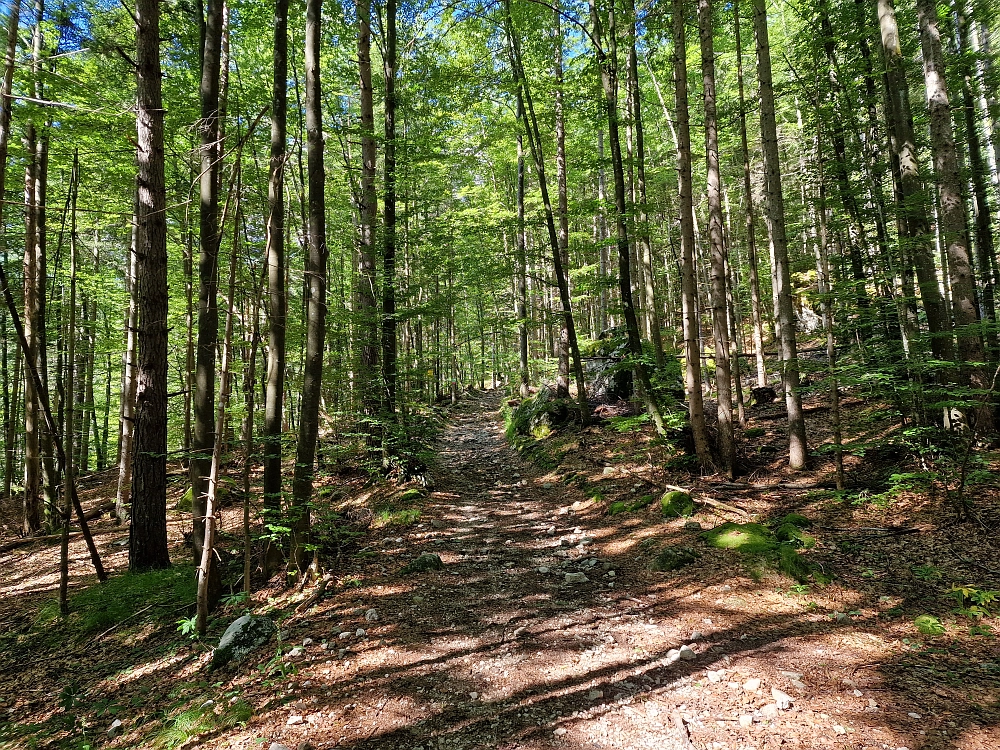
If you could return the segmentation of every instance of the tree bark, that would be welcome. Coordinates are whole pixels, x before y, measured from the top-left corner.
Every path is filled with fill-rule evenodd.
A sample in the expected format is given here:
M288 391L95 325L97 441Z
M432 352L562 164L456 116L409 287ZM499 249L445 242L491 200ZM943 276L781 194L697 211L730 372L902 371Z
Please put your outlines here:
M396 164L396 93L397 55L396 0L386 0L385 44L384 65L385 91L384 115L385 141L383 152L384 172L383 255L382 316L382 364L385 393L385 410L388 415L396 413L397 387L396 250L397 235Z
M785 213L780 171L780 165L765 0L753 0L754 22L756 40L758 77L760 84L760 112L762 147L764 157L769 235L774 264L772 270L772 281L774 285L780 324L779 341L782 364L782 378L789 428L789 467L794 470L804 469L807 458L807 447L804 416L799 391L799 377L785 220Z
M713 36L713 12L711 0L698 0L698 13L702 60L707 168L707 192L709 212L709 237L711 249L711 298L715 351L718 415L718 445L721 468L731 479L734 475L735 463L735 441L733 419L732 377L729 346L728 291L726 267L727 262L722 209L722 192L717 123L715 59Z
M518 321L520 387L519 391L522 398L528 398L530 385L527 307L528 296L527 291L526 237L525 214L525 161L522 125L525 120L523 97L518 87L516 94L516 115L518 119L517 148L516 202L517 222L515 245L515 260L517 267L516 313Z
M558 228L558 243L561 264L568 275L569 263L569 230L565 124L563 108L563 65L560 0L554 0L553 9L553 60L554 90L553 103L555 126ZM570 364L569 335L565 322L559 331L558 344L558 360L556 386L556 395L562 398L569 397L569 378ZM567 275L566 283L568 287L569 280Z
M323 162L322 104L320 70L322 0L307 0L306 11L305 62L306 86L306 121L308 160L308 196L309 218L308 253L305 270L307 286L306 354L303 372L303 386L295 467L293 480L292 549L290 564L300 571L305 571L310 525L310 507L319 424L319 410L322 382L326 308L326 279L328 255L325 220L325 172Z
M167 289L166 196L164 170L163 120L159 50L159 0L137 0L135 7L137 23L137 95L138 227L137 250L138 317L137 403L133 450L133 484L129 552L130 571L169 567L166 526L167 364Z

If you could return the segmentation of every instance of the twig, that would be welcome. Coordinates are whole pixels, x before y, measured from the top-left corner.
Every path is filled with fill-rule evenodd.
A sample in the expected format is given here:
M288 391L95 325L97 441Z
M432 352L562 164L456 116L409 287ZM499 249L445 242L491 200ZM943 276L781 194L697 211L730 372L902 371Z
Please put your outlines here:
M672 722L681 738L682 743L687 750L697 750L690 738L690 736L681 714L679 710L674 710L671 715Z
M319 601L323 596L328 585L333 579L332 573L326 573L318 582L314 590L307 599L304 600L293 610L297 613L306 611Z

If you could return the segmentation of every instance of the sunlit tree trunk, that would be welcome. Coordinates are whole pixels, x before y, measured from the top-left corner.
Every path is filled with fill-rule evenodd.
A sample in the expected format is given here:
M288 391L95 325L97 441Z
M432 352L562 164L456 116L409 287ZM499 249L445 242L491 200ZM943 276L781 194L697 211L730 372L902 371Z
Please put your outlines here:
M517 267L517 290L516 311L518 322L520 392L521 398L527 398L529 394L530 377L529 368L528 315L527 306L528 299L527 288L526 239L525 214L525 158L521 123L525 120L523 97L519 89L516 94L517 104L516 114L518 118L517 149L516 201L517 223L515 245L515 260Z
M397 53L396 0L385 0L385 46L384 63L385 97L384 110L385 142L383 150L384 173L383 250L382 321L382 364L385 389L385 410L390 416L396 412L397 400L396 244L397 240L396 191L396 91Z
M733 419L732 379L729 334L727 263L722 208L722 192L718 142L714 44L713 39L713 12L711 0L698 0L698 13L702 60L707 168L707 192L709 212L709 238L711 249L711 300L715 351L718 415L718 444L721 467L728 476L733 477L735 465L735 441Z
M563 108L563 85L562 36L560 22L560 0L555 0L553 8L553 70L555 85L553 106L555 122L558 231L558 244L561 263L564 269L569 269L569 230L565 124ZM558 363L556 385L556 394L560 397L569 397L569 378L570 364L569 335L565 323L559 330L558 345Z
M799 390L799 374L791 291L791 283L785 221L785 212L780 170L780 165L765 0L753 0L754 23L757 51L757 64L760 87L760 113L762 148L764 157L769 237L773 257L772 280L775 290L779 320L779 347L782 363L782 379L789 429L789 467L794 470L803 469L807 459L805 422Z

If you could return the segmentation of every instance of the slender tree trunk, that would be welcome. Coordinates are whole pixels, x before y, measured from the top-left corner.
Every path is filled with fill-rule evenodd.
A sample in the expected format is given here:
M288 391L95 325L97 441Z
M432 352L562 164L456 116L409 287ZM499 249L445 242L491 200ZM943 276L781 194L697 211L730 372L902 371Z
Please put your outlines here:
M382 353L383 375L385 387L385 406L387 414L392 415L396 412L397 384L396 256L397 231L396 202L396 98L395 89L397 66L396 0L386 0L385 47L384 63L385 93L384 113L385 139L383 153L385 184L384 189L383 236Z
M779 342L782 364L782 380L789 426L789 467L795 471L804 468L807 458L805 423L799 390L799 375L785 221L785 216L780 167L766 10L764 0L753 0L754 24L757 48L757 63L760 86L760 110L761 132L765 169L769 237L774 261L772 272L780 323Z
M70 243L69 296L67 331L67 358L66 391L67 395L65 413L64 442L65 464L63 468L65 479L63 490L64 498L62 505L60 557L60 575L59 596L60 612L64 615L69 614L68 595L69 571L69 529L73 506L71 489L74 485L76 476L73 463L74 445L74 416L73 389L76 328L76 275L77 269L76 210L79 176L78 154L75 150L70 186L71 216Z
M751 309L753 339L758 387L764 387L768 383L764 355L764 318L761 299L758 258L756 240L755 211L751 180L751 171L746 122L746 108L745 101L739 0L733 0L733 12L736 47L737 73L739 96L739 116L744 185L748 266L750 277Z
M25 150L27 160L24 186L25 216L25 243L23 271L24 295L24 327L28 349L25 354L26 363L38 371L37 298L39 291L37 287L37 256L35 250L36 217L35 205L36 135L33 123L29 122L26 127ZM39 395L32 380L28 380L25 385L24 412L25 416L23 521L22 532L27 535L37 532L42 526L42 515L39 496L41 485L40 428L38 413Z
M553 7L553 70L555 86L553 103L555 124L558 229L558 242L561 266L568 272L569 264L569 230L565 124L563 108L563 59L562 48L563 42L560 21L561 10L559 0L555 0ZM570 364L569 337L565 323L560 329L558 341L558 361L556 385L556 393L558 397L568 397ZM566 284L570 283L567 275Z
M361 154L362 158L361 179L358 207L359 221L358 278L356 310L360 329L361 348L358 377L364 415L371 420L379 413L379 387L380 374L378 369L379 323L375 291L376 285L375 237L377 209L375 183L377 154L374 133L374 108L371 67L371 0L355 0L359 25L358 52L360 95ZM370 441L374 444L375 436L371 422L368 428Z
M733 419L732 384L729 345L728 290L726 267L727 261L722 210L722 191L718 144L714 45L713 38L713 12L711 0L699 0L698 11L702 59L707 167L707 191L709 211L709 236L711 248L711 299L715 350L718 414L718 444L721 467L729 477L733 477L735 466L735 441Z
M272 99L266 247L268 302L268 335L263 442L263 503L265 524L278 524L281 508L282 486L282 432L285 379L287 288L285 277L285 226L284 177L286 161L287 117L287 83L288 77L287 40L288 0L275 0L274 26ZM281 555L280 547L269 541L264 557L265 574L269 575L277 566Z
M224 2L220 0L208 0L201 74L200 97L201 110L199 124L201 147L199 240L200 247L198 268L199 284L195 390L193 405L193 425L190 473L192 491L193 549L196 564L204 558L202 544L206 537L206 520L209 516L208 507L209 479L214 444L216 361L219 322L218 301L220 227L219 219L220 137L219 122L221 52ZM221 580L213 557L208 555L210 598L214 601L221 593Z
M573 369L577 387L577 397L582 421L585 425L589 420L589 406L571 304L568 283L563 265L553 209L548 191L541 140L530 92L523 67L519 40L513 27L509 0L505 4L507 29L512 61L520 92L524 99L523 119L529 140L529 145L535 164L538 182L546 217L546 221L554 268L562 310L562 317L567 332Z
M977 308L970 256L967 244L966 219L957 149L955 144L937 11L934 0L916 0L920 31L926 93L930 119L931 143L934 161L934 170L940 198L940 235L947 252L952 300L952 313L956 328L959 360L962 366L962 378L971 386L985 390L991 388L991 379L984 367L986 358L979 330L980 317ZM992 427L989 411L983 408L977 416L977 428L988 432Z
M166 194L164 173L163 110L161 90L159 0L137 0L135 7L137 22L137 151L139 196L137 252L138 318L137 401L133 449L133 482L130 535L130 570L138 571L169 566L166 526L167 366L167 310Z
M116 518L119 523L128 521L131 492L133 441L134 434L137 382L138 287L137 282L139 241L138 204L138 193L136 193L135 214L132 226L132 235L126 281L126 288L129 298L129 305L125 320L126 328L126 344L122 362L123 374L121 394L119 437L119 477L116 500Z
M705 421L703 401L700 338L695 263L695 232L693 211L691 149L687 84L686 45L684 22L684 0L672 0L673 18L673 60L677 121L677 149L681 247L681 284L682 318L686 365L686 386L689 408L689 415L698 459L704 470L712 466L712 458Z
M523 97L519 88L516 93L517 106L516 113L518 119L517 148L516 205L517 219L515 260L517 267L517 288L516 299L518 326L519 352L520 394L523 399L528 397L530 387L527 297L526 233L525 218L525 160L523 140L523 133L519 126L525 121Z
M293 482L293 540L291 564L302 572L306 566L306 546L309 540L310 506L319 423L319 408L321 395L325 336L328 249L326 243L325 208L325 174L323 160L322 105L320 71L322 0L307 0L306 11L305 68L306 78L306 121L308 157L309 244L305 271L308 291L306 330L306 354L303 372L303 387L295 468Z

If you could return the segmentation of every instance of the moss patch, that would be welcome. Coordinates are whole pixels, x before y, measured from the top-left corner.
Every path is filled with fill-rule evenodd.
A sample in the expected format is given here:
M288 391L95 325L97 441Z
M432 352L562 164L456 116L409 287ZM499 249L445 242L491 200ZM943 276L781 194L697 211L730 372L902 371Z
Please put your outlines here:
M813 571L813 567L804 556L799 554L790 544L781 544L779 550L777 565L778 569L790 577L801 583L808 580Z
M795 513L789 513L779 521L776 525L781 526L788 524L801 529L809 528L813 525L813 521L807 517L803 515Z
M409 563L402 569L402 573L407 575L432 570L442 570L444 565L441 559L437 554L431 553L424 553Z
M816 543L815 537L804 531L800 528L790 523L784 523L775 530L775 536L779 541L791 543L794 546L800 546L807 549L813 548Z
M754 523L740 524L729 522L704 532L700 535L709 546L721 549L731 549L746 554L753 554L769 552L777 549L779 543L770 529L760 524Z
M692 498L688 493L676 490L666 492L661 498L660 501L661 510L664 516L673 517L688 517L693 515L695 507Z
M624 502L620 501L614 501L609 507L607 513L610 516L612 516L627 512L630 508Z
M650 495L646 495L633 502L628 508L629 511L637 511L647 507L654 502L654 496Z
M411 502L417 500L422 499L424 495L423 491L417 488L409 488L402 492L397 499L398 502Z

